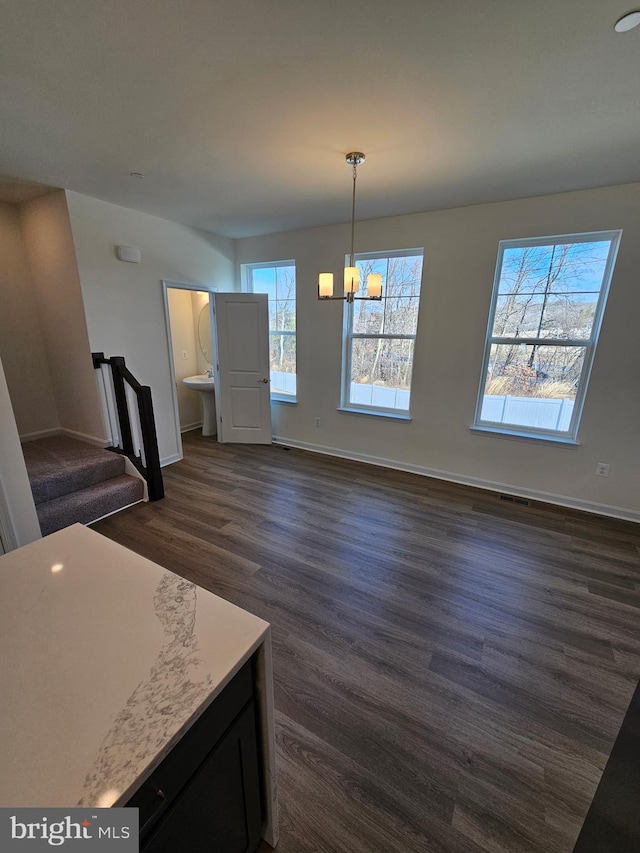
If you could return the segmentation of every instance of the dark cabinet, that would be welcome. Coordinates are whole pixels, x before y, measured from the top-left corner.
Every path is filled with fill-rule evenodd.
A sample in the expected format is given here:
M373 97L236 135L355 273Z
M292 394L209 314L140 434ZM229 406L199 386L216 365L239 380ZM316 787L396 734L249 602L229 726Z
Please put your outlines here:
M130 800L127 805L139 807L140 823L140 850L146 853L175 853L183 850L192 853L252 853L259 845L262 825L260 776L252 670L250 661L237 675Z

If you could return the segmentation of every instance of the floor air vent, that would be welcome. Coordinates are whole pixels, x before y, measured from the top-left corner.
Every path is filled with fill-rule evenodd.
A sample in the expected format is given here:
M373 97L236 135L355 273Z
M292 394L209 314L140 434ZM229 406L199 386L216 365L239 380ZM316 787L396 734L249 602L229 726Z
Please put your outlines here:
M529 500L524 498L511 495L504 494L500 494L500 500L511 503L524 506L529 506L530 504Z

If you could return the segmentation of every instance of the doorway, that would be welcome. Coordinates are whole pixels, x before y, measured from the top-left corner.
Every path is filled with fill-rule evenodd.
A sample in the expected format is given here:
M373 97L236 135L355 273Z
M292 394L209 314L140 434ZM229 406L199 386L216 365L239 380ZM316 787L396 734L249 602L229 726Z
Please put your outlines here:
M218 293L216 289L176 282L162 281L163 290L178 452L178 458L183 459L182 433L203 425L203 435L224 442L269 444L272 440L269 377L269 315L267 294L230 292Z
M177 443L179 458L183 459L182 433L201 427L204 420L203 393L186 385L184 380L193 377L211 377L213 373L213 344L210 319L210 296L217 288L170 281L162 281L175 419ZM209 436L216 441L215 426Z

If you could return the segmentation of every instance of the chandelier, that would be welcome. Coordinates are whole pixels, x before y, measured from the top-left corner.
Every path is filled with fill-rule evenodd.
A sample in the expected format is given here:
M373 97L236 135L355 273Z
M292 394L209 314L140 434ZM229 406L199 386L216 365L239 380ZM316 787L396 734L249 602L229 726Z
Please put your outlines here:
M365 299L381 301L382 297L382 276L378 273L369 273L366 282L366 296L356 296L360 288L360 271L355 264L354 245L357 166L364 162L366 156L360 152L352 152L346 155L346 163L352 166L353 176L351 231L351 245L349 266L344 267L344 295L334 296L334 288L333 273L320 273L318 284L318 299L325 300L340 299L351 303L357 299Z

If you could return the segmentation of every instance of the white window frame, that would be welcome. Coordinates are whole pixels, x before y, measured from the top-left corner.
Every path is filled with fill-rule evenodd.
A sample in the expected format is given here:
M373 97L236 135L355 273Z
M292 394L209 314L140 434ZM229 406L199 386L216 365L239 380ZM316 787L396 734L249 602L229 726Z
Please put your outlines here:
M287 403L297 403L297 395L299 374L298 373L297 333L298 321L297 312L298 302L297 295L298 283L296 270L295 289L295 295L294 299L296 307L296 327L295 331L289 331L277 330L273 331L269 327L269 346L271 346L271 336L277 334L280 336L292 336L296 337L296 395L281 391L276 392L272 391L270 396L272 401ZM296 269L296 265L295 259L283 260L242 264L242 287L245 292L253 292L252 271L256 269L269 269L285 267L292 267Z
M513 435L577 444L577 437L590 376L620 241L623 230L612 230L536 238L514 239L500 241L499 246L485 344L473 429L500 434ZM605 240L611 241L589 339L567 339L542 337L526 338L502 337L492 336L505 249L595 242ZM584 361L577 389L568 431L555 430L482 420L481 416L486 380L492 345L512 345L516 342L523 345L548 347L553 346L577 347L585 349Z
M386 334L379 335L358 333L352 333L355 303L349 303L345 301L343 317L343 347L341 397L340 411L346 412L384 416L401 420L411 420L410 414L414 361L411 367L410 404L408 409L388 408L377 406L372 406L350 402L350 394L352 359L352 342L357 339L375 339L412 340L414 344L414 359L417 333L412 335ZM423 259L419 298L421 301L424 270L424 247L419 248L373 252L358 253L354 255L355 262L361 261L408 257L421 255ZM349 259L348 255L344 257L346 265ZM386 296L384 286L382 296ZM365 287L365 282L361 282L361 286Z

